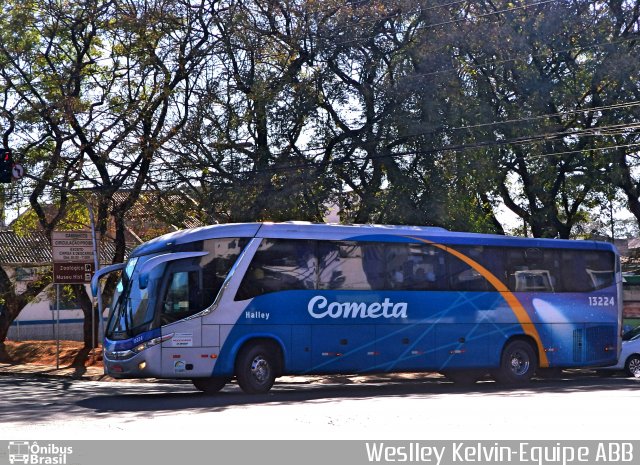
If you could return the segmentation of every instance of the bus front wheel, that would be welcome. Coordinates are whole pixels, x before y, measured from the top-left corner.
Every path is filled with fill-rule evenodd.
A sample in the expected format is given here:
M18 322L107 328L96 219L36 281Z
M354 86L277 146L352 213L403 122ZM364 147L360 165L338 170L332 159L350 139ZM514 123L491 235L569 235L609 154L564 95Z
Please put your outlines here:
M274 383L276 375L276 360L274 352L270 346L263 344L257 344L244 347L239 354L236 363L236 377L239 385L244 392L251 394L257 394L269 392Z
M191 380L195 388L205 393L209 394L213 394L218 392L231 380L226 377L212 377L208 378L195 378Z
M502 353L500 367L494 374L494 377L499 383L507 385L514 385L523 384L530 381L536 370L538 362L536 353L532 346L528 342L521 340L515 340L508 343L505 347Z

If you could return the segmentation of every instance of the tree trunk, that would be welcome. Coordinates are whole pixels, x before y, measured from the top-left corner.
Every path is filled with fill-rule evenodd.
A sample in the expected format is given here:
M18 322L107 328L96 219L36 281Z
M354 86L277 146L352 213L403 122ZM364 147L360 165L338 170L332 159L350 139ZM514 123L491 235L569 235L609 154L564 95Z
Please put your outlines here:
M75 296L80 305L84 315L83 328L83 334L84 348L88 349L92 349L100 344L100 336L98 332L99 324L97 312L94 308L93 303L90 297L87 293L84 285L73 285L73 291ZM96 345L94 345L94 333L95 335L95 339Z

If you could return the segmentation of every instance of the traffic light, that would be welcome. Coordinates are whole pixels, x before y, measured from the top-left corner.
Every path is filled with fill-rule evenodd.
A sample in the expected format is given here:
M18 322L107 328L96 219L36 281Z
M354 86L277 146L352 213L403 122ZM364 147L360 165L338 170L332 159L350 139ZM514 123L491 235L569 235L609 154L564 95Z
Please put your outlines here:
M14 163L13 160L12 153L10 149L0 149L0 183L11 183L13 178L12 172Z

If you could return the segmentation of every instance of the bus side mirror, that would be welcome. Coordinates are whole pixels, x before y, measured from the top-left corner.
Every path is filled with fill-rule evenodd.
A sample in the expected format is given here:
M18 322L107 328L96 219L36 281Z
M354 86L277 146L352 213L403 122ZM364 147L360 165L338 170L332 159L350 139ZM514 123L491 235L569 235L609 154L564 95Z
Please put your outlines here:
M91 288L92 294L95 298L98 295L99 283L100 278L109 273L120 270L124 268L126 264L124 263L120 263L112 265L97 270L93 277L91 281Z

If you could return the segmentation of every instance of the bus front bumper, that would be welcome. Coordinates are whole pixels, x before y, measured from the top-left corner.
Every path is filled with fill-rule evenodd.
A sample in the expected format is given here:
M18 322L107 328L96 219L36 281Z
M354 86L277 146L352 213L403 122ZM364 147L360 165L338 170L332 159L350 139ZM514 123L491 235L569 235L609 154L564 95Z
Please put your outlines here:
M136 378L149 378L161 376L161 347L159 345L137 352L131 350L119 351L105 351L103 359L104 363L105 373L117 379Z

